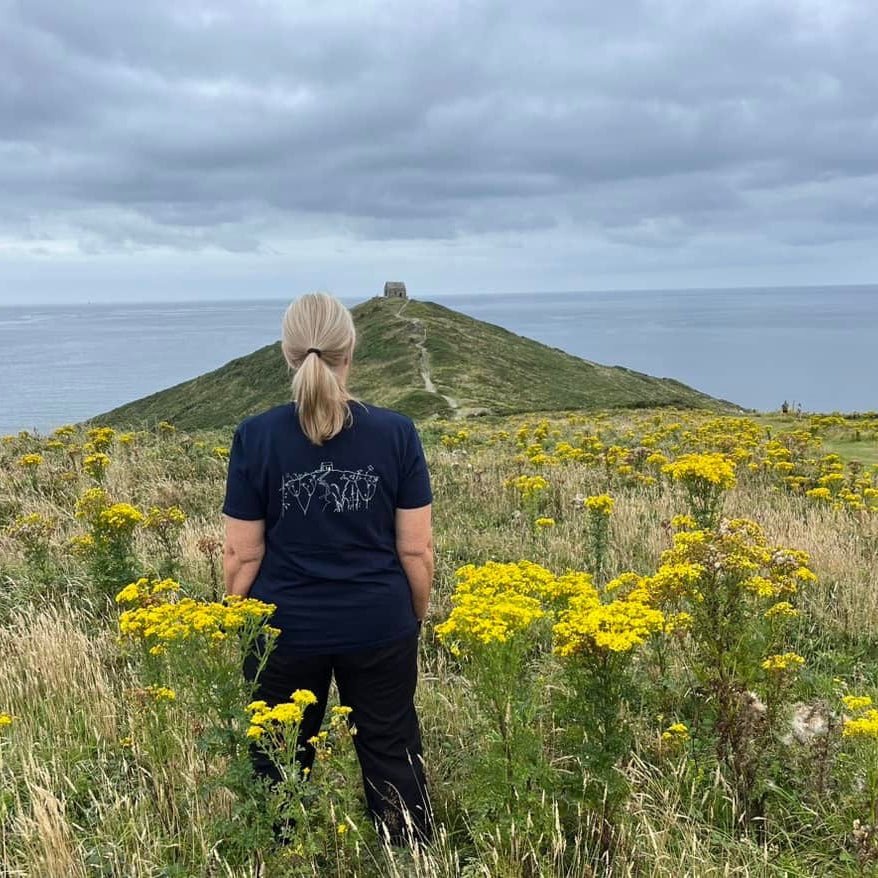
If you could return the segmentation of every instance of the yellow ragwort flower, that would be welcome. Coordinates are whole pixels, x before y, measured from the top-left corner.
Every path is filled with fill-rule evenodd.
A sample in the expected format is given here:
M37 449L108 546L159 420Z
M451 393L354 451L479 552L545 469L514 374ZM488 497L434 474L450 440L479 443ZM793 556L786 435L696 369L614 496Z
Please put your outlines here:
M146 687L146 691L158 702L161 701L172 701L176 700L176 694L175 690L167 687L150 685Z
M842 731L843 737L852 738L878 739L878 709L870 709L860 716L856 718L846 719L844 723Z
M108 496L102 487L95 487L87 490L78 498L75 505L74 514L77 519L85 519L91 522L96 520L101 512L107 508L110 504Z
M709 484L724 490L734 487L736 482L734 463L724 455L715 453L704 454L685 454L670 463L663 466L662 471L672 476L675 480L680 481L694 483L700 482Z
M785 618L794 618L800 616L799 611L792 606L789 602L783 601L773 605L764 613L764 617L768 619Z
M661 739L666 744L681 744L689 741L691 736L688 727L683 723L678 722L670 725L662 732Z
M588 496L584 501L584 506L590 511L600 515L610 516L612 512L615 503L614 498L607 494Z
M295 726L302 722L306 708L317 702L316 696L309 690L297 690L291 694L291 701L278 704L270 708L264 701L254 701L247 705L247 709L251 714L247 736L252 739L258 739L266 732L270 732L278 726L283 727Z
M129 503L116 503L103 510L98 514L98 522L108 529L120 532L131 531L143 520L143 514Z
M548 489L549 485L545 478L541 476L529 476L523 475L509 479L504 483L508 487L512 487L521 495L522 499L530 499L538 495Z
M805 660L801 655L791 652L780 654L775 654L767 657L762 663L762 668L767 671L777 673L788 671L794 671L805 665Z
M853 712L858 712L871 707L873 702L871 697L867 695L862 696L850 695L842 697L842 702L847 709Z
M239 600L229 604L199 601L186 597L175 600L167 600L168 590L148 595L141 606L123 612L119 619L120 634L132 640L140 640L149 645L150 654L161 655L170 643L198 638L205 644L223 643L229 632L241 629L249 620L260 621L270 616L276 607L251 598ZM162 583L174 583L172 579Z
M674 530L696 530L698 526L696 520L690 515L682 514L678 514L673 516L670 522L671 526Z
M457 641L464 641L476 646L507 642L511 638L527 630L545 614L537 599L512 591L490 593L464 593L456 596L456 604L447 620L436 627L436 634L443 643L452 644Z
M130 583L116 594L115 599L115 603L133 603L138 601L145 597L141 587L141 583L146 583L146 579L142 577L138 582Z
M640 602L622 599L602 605L596 595L579 595L571 598L567 609L561 613L558 623L554 626L555 652L564 657L568 657L585 652L604 651L618 653L628 652L643 643L650 635L663 629L665 618L662 612Z
M183 525L186 520L186 515L179 506L173 505L173 506L162 508L155 506L150 507L146 514L143 524L146 529L160 531L172 530Z

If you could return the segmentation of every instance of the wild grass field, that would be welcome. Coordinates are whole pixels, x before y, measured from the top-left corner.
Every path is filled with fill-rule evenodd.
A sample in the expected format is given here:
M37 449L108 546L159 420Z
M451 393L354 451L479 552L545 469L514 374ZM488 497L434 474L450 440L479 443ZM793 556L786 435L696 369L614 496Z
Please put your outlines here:
M270 606L222 600L222 501L229 431L187 433L167 423L130 433L99 427L2 437L0 454L0 875L4 878L251 876L558 876L861 876L878 872L878 416L727 417L705 412L661 409L422 423L435 492L437 575L430 617L424 627L418 701L437 833L431 847L406 852L384 847L364 815L350 723L342 704L328 718L311 778L297 776L287 743L308 701L303 693L275 711L251 701L240 671L241 653L261 631L270 637ZM247 767L250 742L264 747L289 773L276 790L257 788ZM271 824L284 816L296 818L286 845L274 845Z

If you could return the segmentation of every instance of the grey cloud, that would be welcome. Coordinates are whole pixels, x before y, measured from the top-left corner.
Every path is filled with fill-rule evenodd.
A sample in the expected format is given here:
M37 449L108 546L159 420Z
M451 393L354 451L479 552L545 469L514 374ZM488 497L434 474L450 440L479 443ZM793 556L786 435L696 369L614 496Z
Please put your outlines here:
M759 224L783 246L856 239L875 231L878 175L878 79L870 74L878 57L878 13L870 4L832 0L716 0L624 0L611 4L552 1L541 3L422 3L373 0L355 4L159 0L136 5L105 0L0 0L0 232L34 242L64 234L88 251L134 248L268 250L291 234L332 234L384 240L527 233L564 227L628 246L672 248L704 236L737 235Z

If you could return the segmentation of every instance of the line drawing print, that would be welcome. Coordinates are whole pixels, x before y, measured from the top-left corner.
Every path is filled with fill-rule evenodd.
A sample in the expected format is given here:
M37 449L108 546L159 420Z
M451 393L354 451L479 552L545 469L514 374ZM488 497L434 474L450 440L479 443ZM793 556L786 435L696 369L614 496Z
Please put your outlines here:
M370 509L370 503L376 492L379 479L371 465L365 469L351 470L336 469L331 462L323 462L317 470L304 473L284 473L281 480L281 516L290 508L294 499L304 515L307 515L314 495L319 492L318 499L323 502L323 511L330 510L337 512Z

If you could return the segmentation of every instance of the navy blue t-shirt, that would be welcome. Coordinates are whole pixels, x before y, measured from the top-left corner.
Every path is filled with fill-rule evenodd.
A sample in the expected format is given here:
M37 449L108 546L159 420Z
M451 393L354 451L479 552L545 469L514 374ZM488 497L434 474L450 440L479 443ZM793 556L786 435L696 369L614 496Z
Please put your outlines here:
M277 605L270 623L281 629L277 650L315 653L348 651L392 642L415 633L417 628L408 581L396 551L395 509L424 507L432 502L431 484L421 442L411 418L387 409L355 402L350 404L354 423L320 447L310 442L301 429L294 402L281 405L244 419L236 429L231 447L223 512L236 519L265 520L265 555L248 596Z

